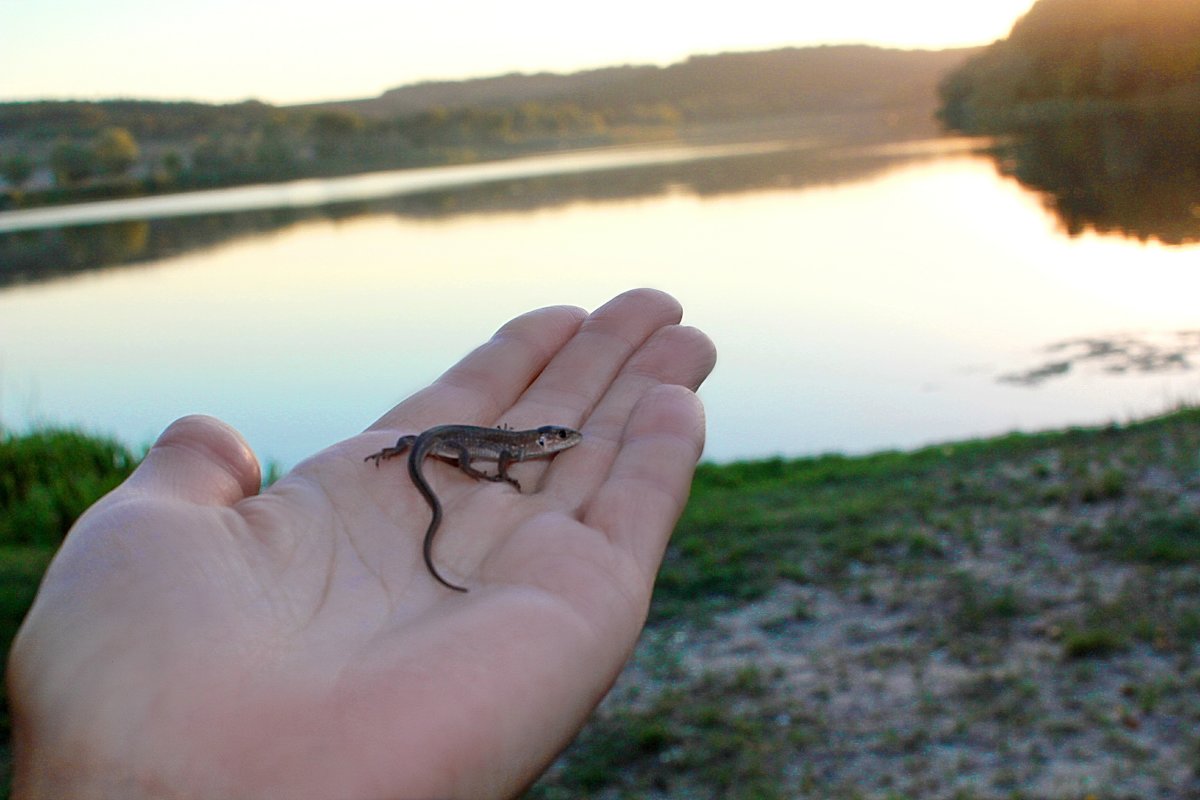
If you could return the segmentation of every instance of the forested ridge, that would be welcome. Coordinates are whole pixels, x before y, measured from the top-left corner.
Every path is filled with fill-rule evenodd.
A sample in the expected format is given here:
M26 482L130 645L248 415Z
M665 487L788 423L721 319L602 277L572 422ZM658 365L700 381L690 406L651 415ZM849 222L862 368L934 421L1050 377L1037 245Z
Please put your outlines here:
M658 104L669 104L685 119L702 120L749 114L768 114L782 111L829 110L867 106L877 107L900 106L929 101L929 88L977 49L933 51L905 51L857 45L778 49L771 51L694 56L671 66L624 66L567 74L509 75L457 82L429 82L392 89L377 98L319 105L314 107L353 110L366 116L380 117L424 111L434 107L455 108L469 107L496 108L530 102L571 102L588 111L606 112Z
M928 120L935 109L938 80L975 51L899 51L860 46L835 46L693 57L672 66L624 66L567 74L510 75L455 82L425 83L393 89L376 98L284 107L253 101L221 105L129 99L0 103L0 197L12 205L109 196L475 160L527 152L670 138L706 125L744 124L751 132L759 120L877 112L881 118L902 113Z
M1040 0L1016 23L1008 37L986 48L948 76L941 87L942 119L953 128L971 131L998 131L1070 116L1111 113L1115 110L1200 110L1200 3L1193 0Z

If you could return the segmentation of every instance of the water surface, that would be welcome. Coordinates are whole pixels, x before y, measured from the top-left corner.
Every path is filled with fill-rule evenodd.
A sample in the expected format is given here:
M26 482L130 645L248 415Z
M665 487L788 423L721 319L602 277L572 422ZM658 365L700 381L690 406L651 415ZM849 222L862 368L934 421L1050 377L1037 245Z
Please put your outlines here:
M704 329L717 343L721 361L703 392L710 424L708 456L721 459L904 447L1011 430L1122 420L1199 398L1200 380L1190 366L1200 348L1200 251L1184 240L1167 244L1081 229L1069 234L1047 201L998 169L996 158L955 143L887 149L773 148L562 171L536 160L530 171L392 194L337 196L337 185L312 188L318 204L156 219L127 218L107 225L30 230L1 237L0 300L0 423L18 428L40 421L77 424L136 443L146 442L175 417L196 411L219 415L243 431L262 458L288 464L362 428L395 402L426 383L505 320L535 306L565 302L592 308L623 289L648 284L671 292L685 304L686 322Z

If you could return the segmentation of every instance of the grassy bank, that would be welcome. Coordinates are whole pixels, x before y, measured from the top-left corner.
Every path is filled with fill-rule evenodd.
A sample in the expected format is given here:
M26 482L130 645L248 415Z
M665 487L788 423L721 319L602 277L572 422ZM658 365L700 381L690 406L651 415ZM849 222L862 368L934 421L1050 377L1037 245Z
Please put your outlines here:
M580 737L528 795L539 800L580 797L805 798L1058 798L1190 797L1200 788L1200 411L1191 410L1128 426L1008 437L857 458L829 457L702 467L661 573L648 627L633 660Z
M1200 412L1187 410L1138 424L981 440L902 453L702 466L662 570L648 626L631 664L578 739L528 795L537 800L584 797L812 798L1102 798L1187 795L1200 789ZM129 471L135 459L119 445L70 433L44 432L0 441L0 630L5 650L58 539L75 514Z

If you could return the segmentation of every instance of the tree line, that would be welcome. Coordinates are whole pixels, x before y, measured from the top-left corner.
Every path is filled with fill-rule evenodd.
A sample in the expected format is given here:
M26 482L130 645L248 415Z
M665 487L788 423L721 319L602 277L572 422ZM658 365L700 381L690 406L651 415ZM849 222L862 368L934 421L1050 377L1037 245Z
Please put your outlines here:
M18 192L40 173L58 190L115 189L135 182L159 188L220 185L255 180L269 180L470 160L498 151L557 147L567 140L589 144L607 144L631 129L673 131L680 118L677 110L666 104L632 107L610 114L584 110L570 102L550 104L527 102L511 108L437 108L393 119L377 119L350 111L273 109L265 115L260 104L231 114L229 107L211 107L211 113L198 113L193 105L122 102L8 104L0 107L0 174L10 190Z
M1105 114L1115 110L1200 111L1200 3L1190 0L1040 0L1016 23L1008 37L993 44L949 75L940 87L942 120L950 127L963 131L998 132L1071 116Z
M1089 231L1111 232L1173 246L1200 242L1200 219L1196 212L1196 187L1200 185L1200 37L1200 3L1191 0L1039 0L1004 40L998 41L951 73L941 84L941 119L950 128L973 133L1008 134L994 146L999 168L1042 197L1070 236Z

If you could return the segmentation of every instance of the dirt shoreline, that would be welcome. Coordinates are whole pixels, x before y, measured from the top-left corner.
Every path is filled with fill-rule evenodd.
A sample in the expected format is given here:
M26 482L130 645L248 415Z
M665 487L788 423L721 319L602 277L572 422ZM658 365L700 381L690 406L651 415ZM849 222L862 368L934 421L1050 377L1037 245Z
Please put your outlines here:
M1131 428L1044 435L978 445L965 456L952 452L939 465L929 451L898 460L885 476L867 469L856 479L850 458L837 491L881 493L898 481L919 513L886 503L859 525L878 532L905 516L913 521L907 539L881 538L879 547L831 562L828 542L808 525L791 528L790 578L775 578L761 596L709 614L687 607L647 629L634 658L581 737L533 790L529 797L864 798L1048 798L1181 798L1200 793L1200 520L1200 415L1186 412ZM797 501L813 461L783 467L779 477L740 485L762 508Z

